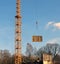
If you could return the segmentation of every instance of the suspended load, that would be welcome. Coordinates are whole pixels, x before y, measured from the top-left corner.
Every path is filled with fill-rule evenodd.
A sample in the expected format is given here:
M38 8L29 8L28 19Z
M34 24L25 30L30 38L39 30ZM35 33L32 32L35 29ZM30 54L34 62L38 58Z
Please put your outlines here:
M42 36L32 36L32 42L42 42Z
M36 20L36 31L34 32L37 32L36 34L32 36L32 42L42 42L42 35L41 37L38 33L39 32L38 29L38 22Z

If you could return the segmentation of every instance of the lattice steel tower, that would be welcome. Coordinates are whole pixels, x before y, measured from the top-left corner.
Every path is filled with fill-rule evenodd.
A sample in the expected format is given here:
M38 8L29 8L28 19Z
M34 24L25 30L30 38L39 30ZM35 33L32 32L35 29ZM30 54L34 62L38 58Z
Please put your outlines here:
M22 63L22 59L21 48L21 20L20 7L20 0L16 0L16 14L15 18L16 20L15 33L15 64L21 64Z

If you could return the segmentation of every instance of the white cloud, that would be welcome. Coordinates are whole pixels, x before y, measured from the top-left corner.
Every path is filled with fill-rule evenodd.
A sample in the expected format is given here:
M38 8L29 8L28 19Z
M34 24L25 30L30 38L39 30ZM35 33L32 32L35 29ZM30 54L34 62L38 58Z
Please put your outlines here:
M49 41L48 39L47 44L50 43L51 44L60 43L60 38L55 38L50 40Z
M56 23L54 23L53 26L59 29L60 29L60 22Z
M48 22L46 26L46 30L47 29L51 27L53 27L52 29L54 32L57 28L58 29L60 30L60 22Z
M46 29L50 28L49 27L49 26L53 25L54 22L48 22L46 25Z
M48 26L54 23L55 22L48 22L47 26L48 24Z

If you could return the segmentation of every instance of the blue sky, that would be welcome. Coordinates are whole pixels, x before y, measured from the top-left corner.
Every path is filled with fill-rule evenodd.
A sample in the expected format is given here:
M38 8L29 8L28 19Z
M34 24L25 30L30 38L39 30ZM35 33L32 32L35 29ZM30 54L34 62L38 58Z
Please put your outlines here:
M30 43L34 46L32 47L37 47L37 49L41 47L46 45L48 43L59 43L60 41L60 0L21 0L21 9L22 23L22 53L25 53L26 48L26 44L29 43ZM12 53L14 53L14 44L15 30L15 22L16 8L16 0L7 0L5 1L1 0L0 3L0 49L7 49ZM37 43L32 42L32 36L35 35L42 35L43 37L43 41L40 43L37 42ZM38 29L36 29L36 21L38 21Z

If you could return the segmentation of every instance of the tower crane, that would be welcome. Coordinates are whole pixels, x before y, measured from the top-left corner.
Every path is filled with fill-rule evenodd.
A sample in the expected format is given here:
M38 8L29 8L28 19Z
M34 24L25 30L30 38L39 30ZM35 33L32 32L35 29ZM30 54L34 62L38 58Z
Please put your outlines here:
M20 0L16 0L16 13L15 20L16 18L15 27L15 64L21 64L22 63L22 59L21 48L21 19L20 6Z

